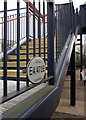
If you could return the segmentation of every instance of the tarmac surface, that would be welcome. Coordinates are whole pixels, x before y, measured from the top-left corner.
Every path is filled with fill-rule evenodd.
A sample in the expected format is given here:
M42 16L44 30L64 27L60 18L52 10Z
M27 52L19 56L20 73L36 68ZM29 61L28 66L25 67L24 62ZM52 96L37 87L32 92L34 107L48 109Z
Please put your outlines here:
M56 118L56 120L60 120L58 119L65 120L63 119L68 118L68 120L72 118L74 119L74 118L76 119L77 118L81 120L81 119L85 119L86 120L86 109L85 111L86 107L86 102L85 104L86 98L86 91L85 93L86 89L86 84L84 87L84 81L81 81L80 78L80 72L78 69L76 72L76 106L72 107L71 105L70 107L70 76L67 76L65 80L64 86L62 94L60 101L60 103L53 115L51 119L52 120L54 118Z

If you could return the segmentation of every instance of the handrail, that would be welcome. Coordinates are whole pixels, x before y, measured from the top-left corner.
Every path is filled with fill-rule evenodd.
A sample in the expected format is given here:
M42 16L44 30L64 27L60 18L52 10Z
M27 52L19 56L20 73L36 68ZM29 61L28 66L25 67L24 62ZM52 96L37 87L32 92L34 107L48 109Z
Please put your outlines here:
M12 19L6 21L9 22L17 20L17 18L14 18ZM27 16L22 16L19 18L25 18ZM4 24L4 22L0 22L0 24ZM30 14L30 18L32 16L31 12Z
M11 36L10 39L8 38L8 49L9 49L16 44L15 36L14 36L13 40L11 39ZM9 15L8 17L11 18L6 21L8 22L8 26L9 26L10 22L15 22L18 19L16 18L16 14L13 15ZM22 18L26 18L26 15L24 13L23 14L21 13L20 19L22 19ZM3 17L1 17L2 18L2 21L0 22L0 25L2 25L2 29L3 29L4 20ZM29 11L29 15L30 17L33 16L33 14L31 10ZM7 11L7 12L14 11L18 9L12 9ZM11 40L13 41L13 43L12 46L11 45L10 43L11 43ZM25 8L20 8L20 10L26 9ZM37 19L37 16L35 16L35 19ZM43 21L40 21L42 25ZM0 11L0 13L5 11ZM14 16L14 17L10 17L10 16ZM10 30L10 28L7 29ZM22 39L26 36L24 36ZM2 38L2 40L4 39ZM3 52L3 50L1 52ZM12 23L15 24L15 23ZM8 37L9 37L9 34ZM22 37L22 34L21 37ZM26 12L25 12L26 13ZM15 15L15 16L14 16ZM3 31L2 31L3 32ZM14 33L13 33L14 34ZM14 41L15 41L15 42ZM3 42L2 42L3 43ZM3 48L2 48L3 49ZM1 54L0 55L1 55ZM2 57L1 57L2 58Z
M17 48L17 44L16 42L14 46L13 44L13 47L6 53L9 54L14 50ZM26 42L26 36L24 39L20 41L20 46ZM0 55L0 61L3 57L3 51ZM29 38L30 39L32 39L31 35Z
M65 63L66 66L68 67L67 65L69 64L70 61L70 56L71 56L72 48L73 48L73 44L74 44L74 42L76 42L76 36L72 32L71 30L61 54L61 56L59 57L58 63L56 63L57 65L55 65L55 71L56 71L56 79L57 79L57 85L59 85L59 82L61 82L59 81L59 75L61 74L62 68L64 63ZM75 34L77 34L78 33L78 27L76 28ZM58 64L59 63L59 64Z

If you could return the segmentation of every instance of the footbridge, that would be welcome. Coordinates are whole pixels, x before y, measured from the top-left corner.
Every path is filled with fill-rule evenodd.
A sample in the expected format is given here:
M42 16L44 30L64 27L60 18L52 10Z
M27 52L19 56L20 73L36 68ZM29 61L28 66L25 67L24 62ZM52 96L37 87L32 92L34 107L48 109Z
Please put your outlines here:
M9 10L7 9L8 3L4 1L4 10L0 12L0 70L0 95L1 93L0 100L0 109L2 119L8 118L15 119L27 118L25 119L40 118L46 118L50 119L54 111L58 107L63 87L66 75L69 73L71 77L70 83L71 83L70 105L75 107L76 103L76 68L79 67L82 73L83 67L83 62L82 55L83 57L82 36L84 34L86 34L86 5L81 5L80 10L76 9L76 11L72 2L63 4L56 4L52 1L50 2L46 1L38 2L38 8L36 8L36 4L34 0L33 3L24 0L26 8L21 8L19 0L16 3L18 9L13 9ZM80 65L78 66L76 65L75 54L76 54L75 49L76 45L80 45ZM80 35L80 39L76 39L78 35ZM79 44L76 42L79 41Z

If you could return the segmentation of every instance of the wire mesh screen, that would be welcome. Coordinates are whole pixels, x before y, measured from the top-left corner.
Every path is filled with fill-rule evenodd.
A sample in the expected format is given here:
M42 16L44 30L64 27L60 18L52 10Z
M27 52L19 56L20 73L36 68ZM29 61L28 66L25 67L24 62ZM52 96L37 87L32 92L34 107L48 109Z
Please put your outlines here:
M81 5L80 8L80 15L81 23L81 27L86 27L86 5Z
M57 4L55 5L55 9L56 23L56 55L58 60L59 56L61 53L67 39L71 29L72 29L72 22L73 16L72 18L73 14L73 10L72 3L69 3L65 4Z

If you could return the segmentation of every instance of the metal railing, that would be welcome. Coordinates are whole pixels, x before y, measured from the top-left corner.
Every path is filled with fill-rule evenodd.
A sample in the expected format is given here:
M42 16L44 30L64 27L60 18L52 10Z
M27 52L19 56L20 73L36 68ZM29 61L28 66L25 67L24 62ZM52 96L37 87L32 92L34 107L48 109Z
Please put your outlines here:
M46 38L45 13L45 3L43 0L43 29L41 25L40 10L40 2L38 3L39 7L39 13L35 15L35 2L33 2L33 10L31 10L32 15L33 13L33 18L32 22L33 26L30 24L30 17L28 14L30 11L30 7L28 10L28 3L26 3L26 20L25 24L26 28L25 34L26 32L26 40L21 46L20 43L20 36L21 38L20 29L20 2L17 2L17 29L16 27L17 33L17 45L15 50L11 52L11 54L7 54L7 3L4 3L4 56L2 60L4 64L3 65L3 78L2 76L3 82L3 94L2 103L15 97L23 93L28 90L29 90L38 85L42 83L45 83L46 87L50 87L49 84L53 86L51 90L46 94L40 98L37 96L39 100L38 100L29 108L21 114L20 118L33 118L41 116L43 118L48 117L46 118L50 118L52 114L55 110L59 102L65 78L70 60L71 58L71 74L73 83L72 82L72 87L74 83L74 88L73 86L71 92L72 93L74 92L73 88L75 89L75 85L74 80L75 82L75 42L76 38L75 38L74 34L77 35L78 32L74 32L75 28L74 21L74 11L72 3L66 4L66 8L65 5L61 5L62 10L61 10L59 14L55 13L54 8L54 3L52 2L48 2L47 5L47 40ZM46 65L46 74L43 80L38 84L31 84L26 73L25 78L24 78L20 76L20 71L27 68L26 67L27 65L29 60L35 56L39 56L42 57ZM7 83L9 79L12 80L16 79L16 90L14 93L8 94ZM12 67L13 66L9 67L8 65L9 57L10 56L12 55L13 57L16 56L16 60L12 59L11 63L12 62L16 61L16 66ZM12 70L16 69L16 77L8 77L7 73L9 69ZM30 39L29 35L30 31L30 27L32 27L32 34L33 38L31 42L33 43L31 45L30 43ZM20 89L20 83L22 80L26 83L24 88ZM26 48L22 49L26 51L26 52L22 54L20 51L22 46L22 45ZM59 30L57 26L60 26L60 34L63 36L59 36L57 31ZM69 21L69 24L67 24L67 16L71 17ZM21 67L21 60L24 64L25 61L25 66ZM21 55L25 55L25 58L21 59ZM36 18L38 23L37 26L37 30L36 29L36 22ZM67 25L68 29L66 30L65 28ZM29 50L33 50L30 54ZM76 99L72 97L73 99L73 105L74 103L74 99ZM58 15L58 19L61 21L56 20ZM38 36L38 39L36 39L36 35ZM62 15L60 20L59 16ZM42 36L42 31L43 33L43 39ZM39 90L37 93L38 93L39 96ZM56 7L56 11L57 13L57 9ZM49 111L49 107L50 105L50 109ZM37 32L37 34L36 34L36 30ZM43 50L43 51L40 50L44 49ZM63 9L65 8L66 10ZM56 16L54 15L57 14ZM61 37L60 39L58 38ZM72 58L71 56L72 53ZM43 90L46 88L42 89Z
M4 11L1 11L0 13L2 12L4 13L4 17L3 17L1 22L0 22L2 34L2 38L1 43L3 47L2 49L3 53L3 55L2 59L0 63L0 71L2 75L0 75L0 79L3 80L3 97L4 95L2 102L4 102L30 89L38 85L38 84L35 85L31 83L28 79L27 74L24 73L23 72L26 68L29 60L34 57L38 56L42 57L46 65L46 72L44 80L41 82L47 81L53 78L53 76L49 75L48 72L48 40L46 35L47 31L47 26L45 11L45 3L43 0L43 20L40 16L41 12L40 9L41 5L40 2L38 3L39 7L39 12L40 13L36 14L35 9L35 2L33 2L33 10L29 8L28 3L27 1L26 4L26 8L20 8L20 2L17 2L17 9L9 10L7 10L7 2L4 2ZM10 94L8 92L8 82L9 80L14 81L15 79L16 83L16 91L17 91L16 93L14 89L14 93ZM21 89L20 86L20 81L24 81L26 82L26 86L25 87ZM7 13L11 11L14 11L18 14L7 16ZM16 72L15 76L11 74L11 76L9 76L9 71L11 71ZM11 55L16 56L16 59L11 59L9 58ZM8 53L7 51L14 47L16 44L16 47ZM24 50L27 52L23 53L19 52L22 50ZM21 49L22 44L26 47L23 49ZM23 39L25 39L25 42L24 42L21 44L20 44ZM24 77L21 77L21 71L23 75L24 74ZM23 66L20 65L24 63L26 64ZM32 51L30 54L29 50L33 50ZM32 40L31 41L30 36L32 36ZM27 12L23 12L24 9ZM22 58L20 57L24 56L26 57ZM30 44L28 43L33 42ZM29 46L31 45L32 47ZM11 66L10 64L11 62Z
M17 27L17 14L13 14L8 16L7 17L7 50L10 50L13 46L14 45L17 43L17 29L16 31ZM22 39L26 38L26 12L23 12L27 9L25 8L20 8L20 40L24 40ZM0 53L3 52L3 51L4 47L3 49L4 41L4 17L0 17L0 47L1 45ZM28 16L29 14L29 24L32 24L33 16L32 10L31 12L30 10ZM10 14L10 12L16 13L17 9L10 9L12 10L7 10L7 14ZM30 32L29 34L33 39L33 28L32 28L28 31ZM42 35L43 37L43 32L42 28L43 30L43 20L41 20L41 27L42 25L41 30L42 30L41 37ZM36 22L37 23L38 19L37 14L35 18ZM0 11L0 14L3 14L4 12L5 11ZM36 31L36 38L38 38L38 34ZM36 25L36 30L37 28L37 24ZM47 32L46 29L45 31Z

